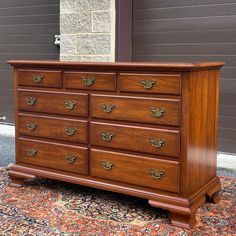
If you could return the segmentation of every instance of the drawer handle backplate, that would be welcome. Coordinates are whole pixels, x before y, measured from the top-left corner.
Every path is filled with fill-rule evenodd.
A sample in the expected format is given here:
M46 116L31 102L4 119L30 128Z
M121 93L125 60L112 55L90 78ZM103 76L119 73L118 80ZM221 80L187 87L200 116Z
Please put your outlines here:
M65 161L70 164L74 164L77 159L77 157L73 155L66 155L65 157Z
M115 164L111 162L107 161L101 161L101 166L106 170L110 170L114 168L115 166Z
M112 112L115 108L116 106L113 104L102 104L101 107L104 112L108 113Z
M32 130L31 131L35 130L38 126L39 125L33 122L29 122L28 124L27 122L27 126L28 130Z
M35 84L39 84L43 82L44 77L40 75L34 75L32 79Z
M64 129L65 134L69 136L73 136L77 131L77 129L72 127L68 127L70 128L65 128L65 131Z
M90 86L94 84L96 80L97 79L91 76L86 77L88 78L83 78L84 83L86 86Z
M160 147L164 146L165 142L164 140L155 138L150 138L149 141L152 146L156 148L162 148Z
M153 80L149 81L143 80L142 79L141 84L145 89L150 89L154 87L154 85L155 87L157 83L155 83L157 82Z
M25 99L27 104L31 106L33 106L38 102L37 98L33 97L28 97Z
M36 156L38 151L37 150L33 148L30 148L26 151L28 152L28 156L33 157L35 157Z
M65 108L69 110L73 110L77 105L78 104L74 101L68 100L70 101L66 100L65 103Z
M152 178L157 179L161 179L163 176L164 178L165 172L164 170L152 169L150 169L149 171L149 175L150 174Z
M153 117L162 118L160 117L164 116L166 111L165 110L165 109L157 107L153 107L152 109L151 107L151 113Z
M108 132L102 132L101 135L102 140L107 141L113 140L112 139L115 135L115 134L111 132L112 133Z

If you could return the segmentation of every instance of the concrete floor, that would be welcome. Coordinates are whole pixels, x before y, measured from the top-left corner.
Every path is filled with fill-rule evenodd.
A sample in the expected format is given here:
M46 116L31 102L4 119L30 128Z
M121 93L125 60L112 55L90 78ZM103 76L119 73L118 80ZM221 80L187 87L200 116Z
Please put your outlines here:
M6 166L10 164L10 163L14 163L15 155L15 137L14 139L15 134L14 130L14 126L4 125L0 125L0 167ZM235 177L236 179L236 155L227 154L223 153L219 153L217 157L217 174L220 176L224 176Z

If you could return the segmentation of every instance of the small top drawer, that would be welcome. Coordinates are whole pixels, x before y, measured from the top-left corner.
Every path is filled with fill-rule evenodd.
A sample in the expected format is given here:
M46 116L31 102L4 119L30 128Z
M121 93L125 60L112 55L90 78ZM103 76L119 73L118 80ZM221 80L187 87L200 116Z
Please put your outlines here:
M18 70L18 85L27 86L46 87L58 88L62 88L62 80L61 71L56 71L36 70Z
M92 90L113 91L117 90L116 89L116 74L114 73L107 73L87 72L73 72L67 71L69 72L64 72L64 79L65 87L69 89L73 89Z
M180 74L134 74L122 73L118 75L118 88L120 91L127 92L140 92L144 93L175 94L180 94L181 92L181 78Z

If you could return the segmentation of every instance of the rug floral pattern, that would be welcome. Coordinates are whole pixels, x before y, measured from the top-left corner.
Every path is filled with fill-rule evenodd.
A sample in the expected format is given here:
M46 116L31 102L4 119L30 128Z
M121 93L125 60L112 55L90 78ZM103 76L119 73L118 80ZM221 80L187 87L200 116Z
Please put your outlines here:
M176 227L171 226L168 212L150 207L145 200L128 196L56 181L39 179L28 183L26 187L20 188L12 188L8 186L10 181L5 170L0 173L0 236L27 236L31 235L40 236L58 236L62 235L69 236L170 236L190 236L236 235L236 179L228 178L221 178L222 187L221 194L222 200L218 205L207 203L203 204L201 208L197 211L197 217L198 225L191 230L186 230Z

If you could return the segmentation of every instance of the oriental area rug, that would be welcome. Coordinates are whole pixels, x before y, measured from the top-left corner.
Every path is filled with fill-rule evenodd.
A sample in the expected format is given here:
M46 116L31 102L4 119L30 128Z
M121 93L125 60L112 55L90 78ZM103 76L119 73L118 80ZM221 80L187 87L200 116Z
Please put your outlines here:
M230 178L221 178L222 187L221 194L222 200L218 205L207 203L203 204L201 208L197 211L197 226L190 230L180 228L171 226L168 212L163 210L150 207L147 202L143 199L128 196L71 184L44 179L37 179L28 183L26 187L18 188L13 188L8 186L10 181L6 169L2 168L0 172L0 236L58 236L62 235L69 236L172 236L193 236L236 235L236 179Z

